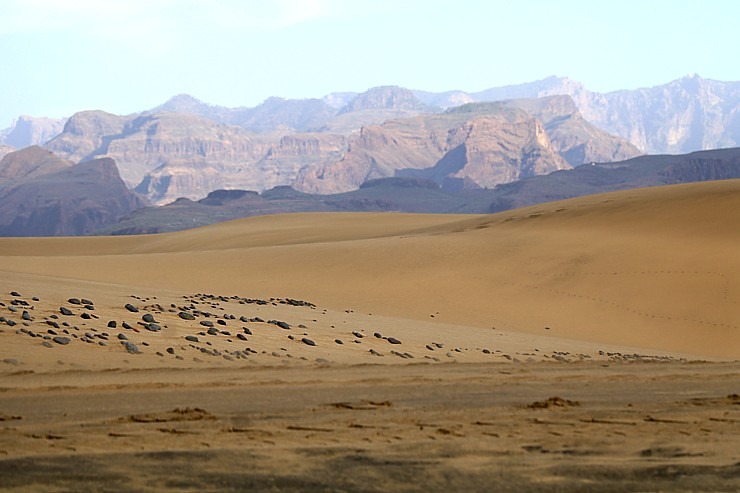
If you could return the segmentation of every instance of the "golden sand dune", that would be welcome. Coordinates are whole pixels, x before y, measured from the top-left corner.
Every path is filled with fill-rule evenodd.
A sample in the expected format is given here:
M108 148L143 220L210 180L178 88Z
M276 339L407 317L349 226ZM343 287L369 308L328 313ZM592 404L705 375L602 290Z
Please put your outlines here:
M0 239L5 271L102 282L141 288L158 288L190 293L203 292L306 299L327 308L478 327L505 329L559 337L723 358L740 358L740 181L734 180L618 192L547 204L490 216L427 216L395 214L305 214L251 218L173 234L118 238Z

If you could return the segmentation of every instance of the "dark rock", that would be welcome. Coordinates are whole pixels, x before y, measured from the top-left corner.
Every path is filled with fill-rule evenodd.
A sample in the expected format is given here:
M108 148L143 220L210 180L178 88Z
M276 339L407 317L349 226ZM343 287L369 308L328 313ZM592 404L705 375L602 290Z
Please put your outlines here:
M174 348L170 347L169 346L166 350L167 353L170 354L174 354L175 352Z
M68 301L68 303L76 305L80 305L81 304L81 300L77 298L69 298Z
M112 328L116 328L117 326L117 322L115 321L109 321L107 325L107 327Z
M365 336L361 333L357 331L353 331L352 333L355 337L359 339L364 337Z
M206 320L202 320L204 321L200 321L200 325L207 327L212 327L214 326L213 322Z
M35 296L31 299L36 302L40 301L41 300L37 297Z
M300 340L305 344L311 346L316 346L316 344L313 340L304 337Z
M66 345L70 343L70 339L67 337L61 336L57 336L52 339L55 343L62 345Z
M246 336L244 334L240 333L236 335L237 338L241 340L246 341L248 340Z
M253 335L250 329L245 327L244 326L243 330L245 334L249 335Z
M98 343L99 345L104 347L107 346L106 342L102 341L99 341Z
M393 337L390 337L387 339L389 343L394 344L403 344L399 340Z
M6 319L5 323L9 326L12 327L16 325L16 322L10 319Z
M89 305L90 306L94 305L94 303L87 299L83 298L80 300L81 304L85 305Z
M28 311L24 310L22 314L22 319L24 320L31 321L32 319Z
M58 335L57 332L56 333L53 329L49 329L48 328L47 333L53 335Z
M60 328L58 323L54 321L50 320L47 320L46 323L51 326L58 329Z
M117 336L118 339L121 340L128 340L128 338L125 334L121 333L120 332Z
M291 326L287 323L282 321L272 320L271 320L267 322L270 323L279 327L286 330L290 330Z
M89 304L85 304L87 305L84 305L84 308L88 310L93 311L95 310L94 306Z
M161 326L159 324L153 323L149 323L145 325L145 327L146 329L153 332L156 332L161 330Z
M194 342L199 342L199 338L197 336L187 335L189 336L185 336L185 338L187 341Z
M83 319L88 319L88 320L92 318L90 314L86 313L82 313L80 317Z
M139 309L133 305L129 303L123 306L129 311L135 313L139 311Z
M187 312L182 311L178 313L178 315L181 319L188 320L195 320L195 316Z
M142 319L143 321L149 323L156 323L154 316L148 313L144 315L143 314Z
M53 343L52 345L49 341L45 341L41 344L45 347L49 348L53 347Z
M139 348L133 343L126 341L121 341L126 351L132 354L136 354L140 353Z
M216 322L220 325L225 325L227 324L225 320L219 320Z
M60 307L60 312L61 314L66 316L70 316L74 315L72 311L65 307Z
M210 335L217 335L221 332L217 329L218 328L212 327L208 329L207 333Z
M16 308L12 306L8 306L9 311L14 312L12 313L17 313L17 309Z
M122 328L130 330L134 328L131 325L124 321L123 323L122 321Z
M372 335L375 335L373 336L380 339L382 338L382 334L378 333L380 332L376 332Z
M241 316L239 319L240 321L244 323L248 323L250 320L245 316Z
M22 295L16 291L12 291L11 290L10 295L15 297L19 297Z
M343 345L344 344L342 340L340 339L335 339L335 343L341 345Z

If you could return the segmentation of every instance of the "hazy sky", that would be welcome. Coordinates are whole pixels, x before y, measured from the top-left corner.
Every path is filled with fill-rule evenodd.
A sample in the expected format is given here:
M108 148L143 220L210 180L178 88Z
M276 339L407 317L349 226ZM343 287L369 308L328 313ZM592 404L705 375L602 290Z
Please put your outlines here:
M101 109L122 115L156 106L178 93L187 93L209 103L231 106L255 106L271 95L289 98L320 97L333 91L362 91L380 84L436 91L458 89L470 91L536 80L552 75L567 76L598 92L658 85L691 73L718 80L740 80L737 50L740 45L740 1L630 0L611 1L522 0L502 2L487 0L0 0L0 128L6 128L18 114L61 117L86 109Z

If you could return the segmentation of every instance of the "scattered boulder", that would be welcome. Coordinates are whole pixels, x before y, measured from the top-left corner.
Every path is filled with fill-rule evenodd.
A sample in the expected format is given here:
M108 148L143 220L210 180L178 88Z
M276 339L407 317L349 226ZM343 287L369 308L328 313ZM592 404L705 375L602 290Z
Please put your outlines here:
M373 334L375 338L381 339L383 337L381 333L377 332L376 332Z
M150 323L156 323L156 321L153 315L148 313L142 316L142 320L145 322Z
M200 325L207 327L212 327L214 326L213 322L206 320L202 320L204 321L200 321Z
M195 316L187 312L182 311L178 313L178 315L179 317L184 320L195 320Z
M184 337L187 341L194 342L199 342L199 338L197 336L189 335Z
M390 337L387 339L389 343L398 345L401 344L402 344L401 341L393 337Z
M89 305L90 306L94 305L94 303L87 299L83 298L80 300L81 304L85 305Z
M71 304L78 305L82 304L80 299L76 298L70 298L66 301Z
M359 339L364 337L365 336L361 333L357 331L353 331L352 333L355 337Z
M15 297L19 297L22 295L16 291L12 291L11 290L10 295Z
M117 326L117 322L115 321L109 321L107 325L107 327L112 328L116 328Z
M136 354L140 353L139 349L134 343L126 341L121 341L123 345L127 352L132 354Z
M65 307L60 307L60 312L61 314L66 316L70 316L74 315L72 311Z
M144 326L147 330L154 332L160 331L161 330L161 326L159 324L155 323L149 323Z
M68 337L60 336L56 336L51 339L56 343L62 345L66 345L70 343L70 339Z
M118 339L121 340L128 340L128 338L125 334L121 333L120 332L117 336Z
M139 309L133 305L129 303L128 303L123 307L129 311L134 313L139 312Z
M22 313L22 319L27 321L31 321L32 319L28 311L24 310Z
M335 339L335 343L341 345L343 345L344 344L342 340L340 339Z

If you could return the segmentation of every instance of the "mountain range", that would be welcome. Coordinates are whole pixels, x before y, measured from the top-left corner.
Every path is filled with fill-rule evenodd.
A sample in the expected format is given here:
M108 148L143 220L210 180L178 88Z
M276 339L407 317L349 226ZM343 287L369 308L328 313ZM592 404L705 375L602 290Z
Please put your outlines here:
M140 208L117 223L101 229L98 234L112 235L157 233L182 230L249 216L282 213L309 212L350 212L467 213L492 213L542 203L607 192L644 187L740 178L740 147L697 152L684 155L646 155L615 163L596 163L523 179L491 189L474 189L451 192L442 189L433 181L417 178L384 178L367 181L354 191L327 195L302 193L286 186L279 187L259 193L245 190L216 190L203 199L195 201L183 198L164 206Z
M516 189L534 177L567 171L585 164L620 162L647 152L681 152L737 145L740 140L740 83L711 81L692 75L658 87L602 94L588 91L583 85L566 78L553 77L525 84L495 88L475 93L456 91L433 93L391 86L375 87L363 93L333 93L320 99L290 100L270 98L256 108L213 106L182 94L150 110L128 115L115 115L98 110L78 112L66 119L19 117L14 126L0 133L0 158L14 155L14 150L39 143L66 164L54 172L37 148L22 159L32 169L42 169L45 183L58 172L67 174L74 163L94 162L106 167L113 163L117 173L106 170L100 175L122 181L137 199L125 198L126 203L164 205L185 198L195 203L217 189L249 190L256 194L289 189L307 196L317 194L335 196L356 191L368 194L365 184L402 183L408 192L409 183L424 184L422 188L449 195L471 196ZM41 179L30 175L18 179L17 155L0 168L1 192L31 190L29 182ZM494 209L522 202L496 196ZM28 156L37 156L43 163L29 163ZM106 218L108 226L123 209ZM92 232L92 222L78 231ZM385 182L389 178L408 179Z

